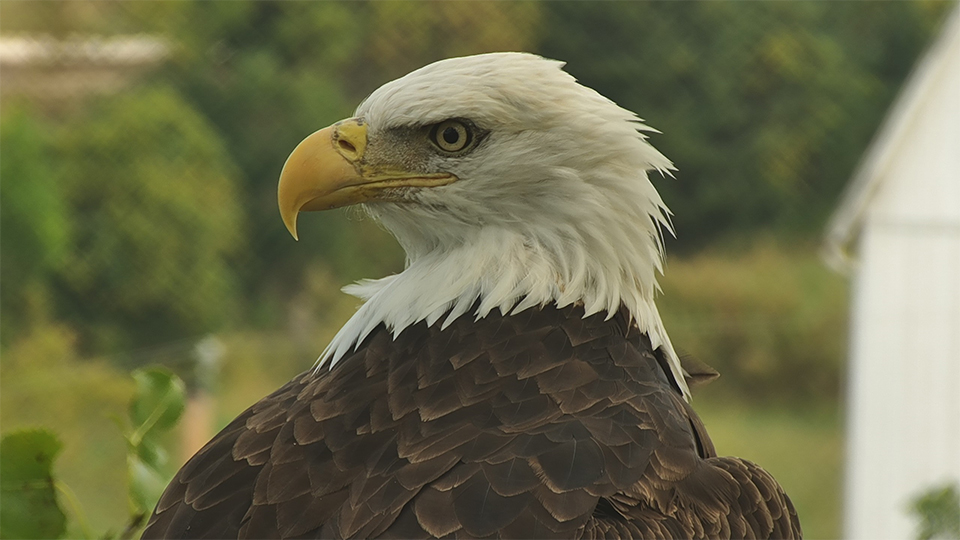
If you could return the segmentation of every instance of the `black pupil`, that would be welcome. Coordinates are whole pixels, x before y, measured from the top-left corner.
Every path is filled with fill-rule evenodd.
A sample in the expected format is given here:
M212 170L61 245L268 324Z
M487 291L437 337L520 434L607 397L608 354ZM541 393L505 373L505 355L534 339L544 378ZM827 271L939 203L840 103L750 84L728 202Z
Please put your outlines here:
M443 131L442 136L444 140L447 144L453 144L459 141L460 137L458 130L453 127L448 127Z

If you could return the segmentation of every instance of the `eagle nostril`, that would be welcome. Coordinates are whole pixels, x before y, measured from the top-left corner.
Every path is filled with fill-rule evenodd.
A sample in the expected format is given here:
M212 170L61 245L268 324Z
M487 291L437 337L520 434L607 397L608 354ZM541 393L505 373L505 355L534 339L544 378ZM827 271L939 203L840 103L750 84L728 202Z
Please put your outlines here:
M349 142L343 139L339 139L338 142L339 147L342 152L352 157L357 153L356 147Z

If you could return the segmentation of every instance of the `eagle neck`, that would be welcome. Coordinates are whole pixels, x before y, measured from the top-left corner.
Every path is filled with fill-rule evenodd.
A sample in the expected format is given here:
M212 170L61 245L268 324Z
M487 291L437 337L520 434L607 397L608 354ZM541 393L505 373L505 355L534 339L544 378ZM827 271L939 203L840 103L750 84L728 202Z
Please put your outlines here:
M653 298L657 288L653 272L655 265L642 257L659 256L659 250L596 250L583 238L542 238L506 228L488 226L471 235L461 236L464 240L456 245L441 244L410 259L404 272L376 280L365 280L344 288L345 292L365 301L333 339L319 360L332 365L357 348L372 331L382 324L396 337L406 328L423 321L429 326L439 324L442 330L462 315L472 316L478 321L497 309L504 315L516 314L533 307L555 305L560 308L575 304L584 307L584 318L602 312L609 319L624 307L639 331L648 335L654 348L662 348L679 386L687 393L682 370L662 323ZM650 268L649 275L638 275L625 269Z

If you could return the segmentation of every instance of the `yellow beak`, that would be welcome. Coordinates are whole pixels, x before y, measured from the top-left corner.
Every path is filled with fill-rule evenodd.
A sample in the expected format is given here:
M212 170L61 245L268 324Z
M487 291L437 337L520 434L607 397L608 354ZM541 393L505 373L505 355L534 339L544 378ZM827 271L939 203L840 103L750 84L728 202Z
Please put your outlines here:
M367 127L361 118L351 118L315 132L302 141L289 156L282 170L278 187L278 205L283 222L294 239L298 239L296 224L299 212L326 210L373 200L386 200L385 190L408 187L433 187L448 184L458 179L453 174L447 173L426 174L398 169L387 166L370 166L364 159L367 147Z

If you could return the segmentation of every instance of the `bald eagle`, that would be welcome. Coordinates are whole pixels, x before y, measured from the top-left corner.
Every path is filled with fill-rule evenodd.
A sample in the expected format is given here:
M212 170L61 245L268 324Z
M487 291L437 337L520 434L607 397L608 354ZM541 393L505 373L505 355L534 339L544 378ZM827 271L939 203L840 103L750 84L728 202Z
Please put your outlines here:
M278 194L281 217L295 239L298 213L358 204L396 237L407 254L403 272L346 289L365 301L323 352L319 363L243 412L184 465L161 496L143 538L800 538L800 524L789 498L770 474L747 460L718 456L702 423L689 404L688 377L664 329L654 301L662 258L662 229L670 230L669 213L646 173L671 171L673 164L648 142L641 119L565 74L561 63L525 53L499 53L441 60L384 85L362 102L354 116L310 135L290 155L281 173Z

